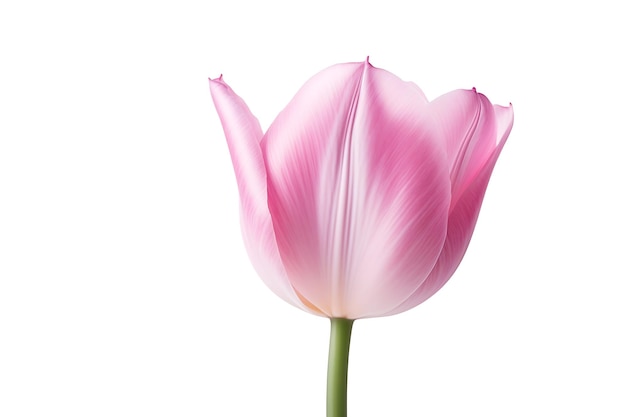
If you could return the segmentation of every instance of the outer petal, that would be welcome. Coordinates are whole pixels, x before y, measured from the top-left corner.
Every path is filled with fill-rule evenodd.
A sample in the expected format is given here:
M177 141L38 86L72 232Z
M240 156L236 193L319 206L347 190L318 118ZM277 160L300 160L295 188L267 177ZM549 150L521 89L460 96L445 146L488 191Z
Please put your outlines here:
M306 307L295 293L288 280L278 252L267 202L266 172L260 146L262 132L258 121L252 114L245 103L221 78L214 80L209 80L212 97L224 129L234 168L240 194L241 224L244 242L253 265L267 286L282 298L294 305L309 311L319 314L317 310Z
M456 196L456 204L451 206L446 241L438 261L427 279L404 303L392 310L388 314L396 314L412 308L423 302L434 294L447 282L459 265L467 249L474 230L487 186L494 167L513 125L513 107L492 106L489 103L489 107L485 109L493 123L492 127L482 132L489 132L490 137L482 138L485 143L492 143L494 147L488 153L486 161L479 167L465 161L460 163L473 168L465 171L475 173L471 180L464 188L460 196ZM483 145L474 148L480 151L480 155L465 155L472 162L485 157L486 152ZM487 100L482 96L481 101Z
M389 73L372 67L367 62L334 66L313 77L300 91L267 132L262 144L267 169L269 205L280 253L291 282L295 289L328 316L355 318L381 315L398 305L424 281L435 264L444 242L450 195L450 184L445 152L440 143L426 98L414 84L406 83Z
M457 199L476 176L494 151L496 144L496 123L493 106L484 95L478 93L474 90L457 90L444 95L433 101L433 115L438 121L439 126L445 139L452 190L452 204L454 205Z

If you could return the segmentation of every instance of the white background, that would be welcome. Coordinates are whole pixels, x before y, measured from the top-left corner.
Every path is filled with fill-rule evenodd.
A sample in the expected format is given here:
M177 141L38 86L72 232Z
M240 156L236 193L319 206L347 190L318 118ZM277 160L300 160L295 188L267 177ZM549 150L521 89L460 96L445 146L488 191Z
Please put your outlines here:
M0 15L0 416L324 416L328 322L290 307L266 289L249 264L239 235L237 190L223 133L209 94L207 78L221 75L243 97L265 127L311 75L334 63L365 60L420 85L430 99L454 89L475 87L496 103L515 105L515 126L492 177L476 232L463 264L446 287L425 304L399 316L359 321L354 326L349 377L350 416L626 416L625 270L624 169L625 113L624 15L615 2L497 1L335 1L297 2L212 0L195 2L129 1L85 2L2 2Z

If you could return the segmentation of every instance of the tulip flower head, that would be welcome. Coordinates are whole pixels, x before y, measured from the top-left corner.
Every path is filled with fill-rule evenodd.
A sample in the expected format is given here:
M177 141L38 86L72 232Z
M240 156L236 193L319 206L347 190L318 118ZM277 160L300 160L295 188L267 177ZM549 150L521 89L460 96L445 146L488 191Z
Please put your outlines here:
M221 78L210 80L210 90L225 132L235 171L241 199L241 222L244 241L251 260L260 277L280 297L303 310L323 316L353 319L396 314L417 306L438 291L449 279L459 264L468 246L491 173L513 124L513 108L492 105L486 97L475 90L455 90L430 102L415 84L403 81L389 72L374 67L367 61L335 65L317 74L304 85L265 133L242 99Z

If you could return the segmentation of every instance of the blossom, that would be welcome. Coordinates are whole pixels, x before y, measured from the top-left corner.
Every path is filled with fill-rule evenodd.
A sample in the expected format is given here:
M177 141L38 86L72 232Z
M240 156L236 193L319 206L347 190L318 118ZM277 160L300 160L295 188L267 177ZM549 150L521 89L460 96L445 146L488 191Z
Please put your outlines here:
M417 86L366 62L335 65L322 71L306 82L265 133L243 100L221 78L210 80L210 90L227 139L240 194L242 235L252 264L267 286L283 299L306 311L326 317L353 319L397 314L414 307L429 298L445 284L459 265L469 244L492 171L513 125L513 108L494 105L475 89L452 91L430 102Z

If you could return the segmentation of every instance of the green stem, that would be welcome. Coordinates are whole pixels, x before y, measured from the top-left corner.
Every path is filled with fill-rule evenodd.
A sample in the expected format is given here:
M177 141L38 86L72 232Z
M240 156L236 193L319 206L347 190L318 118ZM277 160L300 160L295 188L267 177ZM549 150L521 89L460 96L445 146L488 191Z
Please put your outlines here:
M347 383L348 361L351 332L354 320L342 318L331 318L331 329L327 379L327 417L347 417Z

